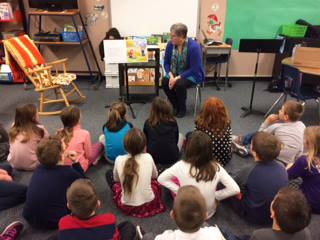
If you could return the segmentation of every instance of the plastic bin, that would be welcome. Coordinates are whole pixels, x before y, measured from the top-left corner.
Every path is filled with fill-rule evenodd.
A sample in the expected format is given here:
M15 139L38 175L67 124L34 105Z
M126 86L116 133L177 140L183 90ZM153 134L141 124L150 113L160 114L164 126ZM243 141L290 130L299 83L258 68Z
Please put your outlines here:
M282 25L280 29L280 34L285 36L292 37L304 37L306 33L307 29L307 26L299 25L295 24L297 25L292 24L294 25Z
M0 83L12 83L13 81L12 73L6 73L2 72L4 73L0 73Z
M80 41L78 35L77 36L77 32L63 32L61 33L62 39L65 42L79 42L84 39L84 33L83 31L79 31L80 39Z

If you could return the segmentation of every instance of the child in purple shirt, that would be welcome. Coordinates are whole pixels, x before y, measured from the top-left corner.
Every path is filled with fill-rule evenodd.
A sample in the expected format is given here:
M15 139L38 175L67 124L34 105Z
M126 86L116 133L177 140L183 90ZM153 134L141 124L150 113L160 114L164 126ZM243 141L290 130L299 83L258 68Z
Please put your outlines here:
M295 162L287 167L288 174L289 178L294 179L300 177L303 181L300 187L302 191L307 199L314 213L320 214L320 161L319 156L320 152L320 127L316 126L312 126L306 128L304 135L304 143L307 154L298 158Z

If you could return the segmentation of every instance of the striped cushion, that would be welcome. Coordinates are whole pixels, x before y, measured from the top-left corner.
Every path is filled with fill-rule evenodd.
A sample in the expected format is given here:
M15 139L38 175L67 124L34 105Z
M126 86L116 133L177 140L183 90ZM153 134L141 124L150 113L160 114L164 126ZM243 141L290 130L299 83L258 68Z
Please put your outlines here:
M31 39L26 35L22 35L24 36L15 37L4 41L4 45L6 49L7 52L12 55L14 59L18 62L21 67L26 68L32 68L37 65L41 65L44 64L44 60L39 51Z

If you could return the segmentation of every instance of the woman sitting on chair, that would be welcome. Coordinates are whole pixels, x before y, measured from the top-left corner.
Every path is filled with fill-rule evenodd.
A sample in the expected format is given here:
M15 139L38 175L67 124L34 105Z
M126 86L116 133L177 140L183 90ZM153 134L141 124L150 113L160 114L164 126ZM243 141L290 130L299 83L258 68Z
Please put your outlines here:
M177 23L172 25L170 29L171 37L171 41L168 42L165 52L164 66L165 70L165 76L163 80L163 88L174 109L175 115L179 118L185 117L186 112L186 104L187 88L195 84L202 83L204 80L204 72L202 62L202 54L200 45L194 40L190 38L187 38L187 26L181 23Z

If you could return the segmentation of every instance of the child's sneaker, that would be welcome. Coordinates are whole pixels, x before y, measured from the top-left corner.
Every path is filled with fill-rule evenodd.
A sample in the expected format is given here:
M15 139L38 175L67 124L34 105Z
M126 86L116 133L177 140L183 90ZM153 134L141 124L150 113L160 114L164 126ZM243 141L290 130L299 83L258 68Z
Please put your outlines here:
M244 146L240 144L239 145L236 141L232 141L231 145L232 151L239 155L239 156L244 157L248 156L249 154L248 149Z
M8 225L0 235L0 239L7 240L13 240L17 238L20 233L23 229L24 227L23 223L19 221L15 221Z

